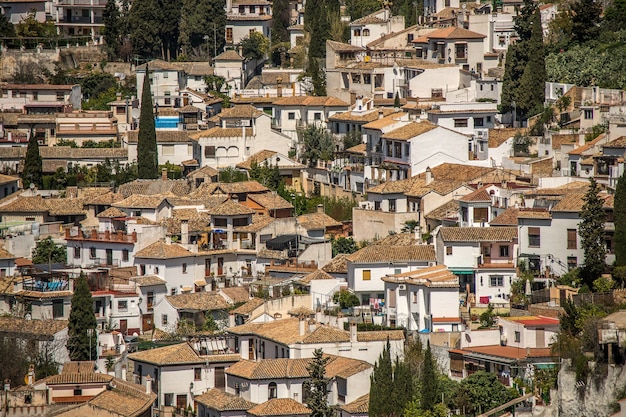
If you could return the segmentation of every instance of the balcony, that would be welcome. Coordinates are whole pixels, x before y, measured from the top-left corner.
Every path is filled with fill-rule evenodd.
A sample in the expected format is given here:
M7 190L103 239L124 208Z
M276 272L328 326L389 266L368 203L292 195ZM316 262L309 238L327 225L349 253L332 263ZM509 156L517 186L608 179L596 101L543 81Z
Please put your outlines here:
M80 7L87 8L96 7L100 7L104 8L108 2L105 0L58 0L54 3L58 6L67 7Z

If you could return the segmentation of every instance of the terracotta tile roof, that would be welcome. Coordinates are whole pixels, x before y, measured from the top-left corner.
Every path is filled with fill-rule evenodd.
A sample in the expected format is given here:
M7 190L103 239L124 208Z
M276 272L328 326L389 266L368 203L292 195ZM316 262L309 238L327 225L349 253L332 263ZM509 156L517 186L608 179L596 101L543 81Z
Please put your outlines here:
M191 198L204 198L216 194L225 194L230 195L230 194L253 193L260 193L271 192L268 188L256 181L242 181L244 182L226 183L203 183L195 190L191 194Z
M525 359L528 357L543 358L552 358L551 348L536 348L520 349L512 346L490 345L489 346L485 346L466 348L460 350L460 354L470 354L474 353L503 358L514 360Z
M244 304L235 309L229 311L234 314L245 315L250 315L254 310L263 305L264 301L263 299L257 298L256 297L249 300Z
M144 415L151 408L157 397L155 393L146 394L145 390L142 386L135 385L135 389L129 389L123 386L128 383L115 379L115 388L109 390L105 390L88 401L89 406L105 410L113 415L129 417L135 417Z
M369 411L369 394L365 394L352 402L344 405L339 406L339 408L347 413L352 415L357 414L363 414L367 415Z
M27 197L20 197L0 208L0 213L42 213L47 212L52 216L75 215L85 215L86 211L83 208L83 200L76 198L42 198L41 196Z
M355 263L383 263L396 262L419 261L436 261L434 247L431 245L398 246L386 245L370 245L352 254L347 257L348 261Z
M563 196L561 199L552 209L553 212L580 212L584 204L585 193L579 193L573 192ZM606 209L606 207L613 207L613 196L604 193L600 193L599 197L603 200L603 205Z
M517 238L517 227L442 227L439 232L441 235L443 240L447 242L510 242Z
M247 104L241 104L228 108L224 109L219 113L216 116L221 119L233 118L238 119L246 119L257 118L264 113L255 107L251 105Z
M521 209L517 214L518 219L523 218L532 219L530 218L539 219L551 219L551 214L548 210L544 209Z
M525 194L531 196L535 195L546 196L560 196L565 195L571 192L585 193L589 186L589 182L583 181L573 181L557 187L549 188L540 188L526 192Z
M492 173L497 172L497 168L484 167L460 164L444 163L430 168L434 179L438 180L470 182L478 179ZM420 173L419 177L425 177L425 173Z
M266 209L271 210L286 209L290 209L295 207L291 203L280 196L281 195L270 193L261 193L257 194L250 194L247 198L257 203Z
M184 220L188 222L188 231L191 233L195 233L205 231L210 223L210 215L205 212L198 212L198 210L194 208L187 209L172 209L172 217L164 218L160 224L166 226L168 235L181 235L181 225Z
M548 317L544 316L517 316L515 317L502 317L501 319L506 321L518 323L522 324L526 327L543 326L550 325L557 326L560 324L560 320L557 318Z
M332 274L332 273L339 274L347 274L347 260L348 254L338 254L329 262L321 268L325 272Z
M264 403L256 405L247 410L248 414L255 416L307 416L311 414L311 410L303 404L300 403L290 398L274 398Z
M357 332L357 340L360 342L386 341L387 340L405 340L404 332L401 330L382 330L380 331L369 331Z
M215 388L207 391L199 396L195 396L194 400L208 408L218 411L224 412L225 411L246 411L257 404L248 401L236 395L227 393Z
M445 219L456 218L459 212L459 200L451 200L436 208L425 214L424 218L428 219L441 221Z
M372 245L395 246L413 246L419 243L414 234L412 233L398 233L386 236L383 238L372 243Z
M319 269L315 271L304 276L299 282L303 284L310 284L311 281L316 280L322 280L335 279L331 275L324 271Z
M109 208L101 212L97 215L97 217L102 218L113 218L126 217L127 215L125 212L115 207L109 207Z
M17 257L5 249L4 248L0 248L0 259L6 260L17 259Z
M39 291L32 291L20 290L15 292L14 291L14 295L23 297L27 298L40 299L51 299L70 298L73 296L73 292L69 291L49 291L45 292Z
M334 97L330 96L290 96L284 97L274 101L275 106L312 106L335 107L344 107L348 108L349 104L344 101Z
M367 129L381 130L386 127L395 124L399 123L401 119L402 119L408 114L403 112L399 112L397 113L393 113L389 115L382 118L377 118L376 120L369 122L362 126L362 128Z
M577 134L553 134L551 138L552 142L552 149L560 149L563 144L573 144L578 141L579 135Z
M220 293L224 294L236 304L239 303L244 303L250 300L249 287L244 287L239 286L235 287L231 287L221 288L219 290Z
M225 51L214 58L217 61L227 61L229 60L242 61L245 59L239 55L236 51L232 50L227 50Z
M462 197L461 197L460 201L465 202L492 202L491 197L485 186L475 191Z
M361 25L370 24L383 23L386 21L377 16L382 14L386 12L385 11L381 9L374 12L368 15L362 17L351 22L350 25Z
M260 165L264 163L268 159L272 157L278 153L270 150L262 150L246 158L248 159L235 165L238 168L249 170L253 162L255 162Z
M356 145L349 148L345 150L346 152L364 155L368 154L367 153L367 146L364 142L360 144Z
M384 108L375 108L370 110L364 111L352 110L340 113L336 113L329 117L329 121L336 121L368 123L379 119L381 112L384 118L385 117L390 115L396 113L396 109L383 107Z
M626 147L626 136L621 136L603 145L603 147L608 148L622 148Z
M428 33L425 37L429 40L432 39L482 39L486 37L485 35L478 33L459 27L455 26L445 28L441 29ZM413 43L425 43L419 40L413 40Z
M419 177L413 177L397 181L388 181L368 189L368 193L381 194L402 194L408 192L416 181L420 181Z
M294 379L309 378L309 373L307 368L313 360L312 358L300 358L296 359L266 359L262 361L256 361L242 360L230 367L226 372L228 374L251 380L278 379ZM325 376L328 378L340 377L344 379L374 367L365 361L334 355L323 355L328 359Z
M509 208L502 212L489 223L492 226L518 226L518 214L521 209L515 208Z
M101 373L94 372L92 367L91 371L76 373L63 372L63 373L46 378L46 385L64 385L69 384L74 385L78 384L99 383L109 383L113 378L113 376Z
M297 217L297 222L299 226L306 230L320 230L325 228L341 226L343 224L337 221L328 215L324 213L318 213L314 213L304 214Z
M123 194L110 192L102 193L102 190L97 190L97 193L88 193L82 197L85 205L109 205L115 202L123 200L124 198Z
M216 169L207 165L207 166L202 167L195 170L191 172L186 176L188 177L192 177L200 175L206 175L210 177L217 176L220 172Z
M118 202L112 204L112 207L123 208L143 208L154 209L158 208L167 197L163 195L148 195L134 194Z
M61 373L91 373L95 372L94 369L94 361L69 361L64 363Z
M412 122L401 127L390 131L382 135L382 139L399 140L408 140L423 134L437 128L438 126L427 121L420 122Z
M236 202L230 199L220 205L212 208L208 210L208 213L213 216L225 216L248 215L256 213L254 210Z
M227 310L231 305L220 295L214 292L201 292L186 293L170 296L166 296L167 301L177 310L209 311L220 310Z
M193 138L197 139L207 137L216 137L237 138L242 137L242 128L228 128L214 127L207 130L201 131L192 135ZM246 137L251 137L255 136L252 128L246 128L245 133Z
M333 40L327 40L326 43L328 48L329 46L333 51L356 52L361 51L365 51L365 48L360 46L356 46L349 44L341 42L331 41Z
M252 223L248 225L244 226L238 226L233 228L233 231L237 232L246 233L256 233L262 230L274 222L275 220L272 216L262 215L256 214L252 216Z
M16 317L0 316L0 333L7 334L19 334L35 336L44 336L51 337L68 326L68 322L65 320L28 320Z
M350 340L350 334L346 331L325 325L315 324L313 330L306 326L304 335L300 335L300 326L298 318L293 317L261 323L250 323L230 328L226 331L230 333L242 335L254 334L266 339L287 345L295 343L311 344L324 343L346 342Z
M177 196L188 196L191 190L189 183L184 179L173 180L151 179L138 179L128 183L120 185L118 191L126 198L136 194L145 195L157 195L170 193Z
M137 285L141 287L144 286L163 285L167 284L165 280L155 275L148 275L144 276L139 276L131 278L132 281L136 282Z
M399 274L389 275L382 278L383 281L393 283L407 283L429 287L440 288L459 288L459 278L451 272L448 269L445 265L436 265L434 266Z
M166 365L191 364L200 363L206 363L206 359L198 354L188 342L152 349L138 352L128 355L128 358L134 361L139 362L148 363L159 366Z
M178 131L174 130L170 131L166 130L156 130L156 137L157 143L192 143L193 141L190 137L187 131ZM138 143L138 130L128 131L128 143ZM200 110L194 107L196 111Z
M287 312L290 316L297 317L312 317L315 313L315 311L307 307L303 306L300 306L293 309L288 310Z
M160 259L167 259L189 257L193 257L194 254L180 245L173 243L168 245L164 240L159 240L135 253L135 258Z

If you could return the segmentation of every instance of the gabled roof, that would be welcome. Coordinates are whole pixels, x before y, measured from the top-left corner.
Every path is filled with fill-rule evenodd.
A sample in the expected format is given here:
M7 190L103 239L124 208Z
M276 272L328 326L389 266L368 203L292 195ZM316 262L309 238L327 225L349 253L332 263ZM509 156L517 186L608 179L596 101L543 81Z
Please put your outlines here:
M230 311L230 313L242 315L248 315L252 313L255 309L264 304L264 300L256 297L249 300L244 304Z
M344 405L339 406L339 408L347 413L352 415L357 414L362 414L367 415L369 411L369 394L365 394L352 402Z
M119 209L115 207L109 207L109 208L101 212L97 215L97 217L102 218L115 218L126 217L127 215L126 213Z
M409 271L404 273L391 275L382 278L383 281L393 283L408 283L416 285L420 285L428 287L447 288L459 288L459 278L451 272L448 269L445 265L438 265L413 271Z
M419 242L415 237L415 233L398 233L386 236L379 240L375 241L371 243L372 245L395 246L413 246L418 244Z
M237 395L227 393L219 389L213 389L209 390L198 396L194 396L194 400L202 404L206 407L214 410L223 412L226 411L245 411L256 405L256 404L246 400Z
M362 17L351 22L350 25L360 25L371 24L384 23L385 21L383 18L379 17L382 13L383 17L386 13L385 9L380 9L368 15Z
M169 244L162 240L159 240L135 253L135 258L160 259L168 259L190 257L194 256L194 254L180 245L173 243Z
M114 385L113 388L105 390L88 401L88 406L104 410L114 415L129 417L136 417L143 416L152 406L156 399L157 395L153 393L146 394L144 386L131 383L115 378L111 381ZM85 409L85 412L91 413L91 409Z
M6 316L0 316L0 333L7 335L8 334L18 334L34 336L46 336L51 337L62 330L67 327L68 323L66 320L27 320L22 318Z
M253 193L258 193L271 192L268 188L258 182L259 181L246 181L230 183L203 183L195 190L191 194L191 198L201 198L217 194L230 194Z
M311 414L311 410L303 404L300 403L290 398L274 398L264 403L254 406L247 410L247 413L254 416L293 416L298 415L307 416Z
M243 57L239 55L236 51L232 50L227 50L225 51L214 58L215 61L243 61L244 59Z
M295 207L291 203L280 196L280 195L272 193L261 193L259 194L252 194L248 195L248 199L255 202L264 208L268 210L291 209Z
M299 282L303 284L310 284L311 281L316 280L323 280L336 279L326 272L318 269L319 270L317 270L306 275L302 278Z
M424 39L428 40L435 39L448 39L452 40L467 39L482 39L486 37L485 35L475 32L456 26L452 26L446 28L440 29L429 33L423 37L421 37L413 41L413 43L425 43Z
M248 104L241 104L232 107L224 109L219 113L215 116L221 119L249 119L256 118L260 116L264 113L255 107Z
M131 195L123 200L116 202L112 204L113 207L122 208L142 208L155 209L159 207L163 202L163 201L167 200L167 196L163 195L147 195L135 194Z
M156 365L170 365L192 363L204 363L205 359L201 357L188 342L142 351L128 355L129 359L140 362L148 363Z
M329 227L335 227L343 225L325 213L320 213L316 212L314 213L304 214L297 217L297 222L299 226L306 230L320 230Z
M274 101L274 105L279 106L312 106L335 107L344 107L348 108L350 106L347 102L331 96L285 96Z
M338 254L329 262L321 268L325 272L331 274L331 273L338 274L347 274L347 260L348 254Z
M439 232L443 240L447 242L510 242L517 238L517 227L441 227Z
M328 40L326 41L327 49L329 46L331 50L342 52L354 52L365 51L364 47L352 45L347 43L332 41L333 40Z
M352 254L347 257L348 261L355 263L383 263L387 264L390 262L425 261L436 261L434 247L431 245L398 246L386 245L370 245Z
M420 122L412 122L405 125L399 128L387 132L382 135L382 139L399 140L409 140L413 138L428 132L435 129L440 127L428 121L422 121Z
M488 191L487 192L487 187L483 187L475 191L460 198L460 202L492 202L491 197Z
M236 202L230 199L219 205L214 207L208 210L208 213L213 216L224 216L247 215L253 214L256 212L254 210Z
M187 131L180 131L156 130L156 137L157 143L192 143L193 141L189 136ZM138 143L139 130L133 130L127 132L128 143ZM196 111L200 110L194 107Z
M198 311L202 311L227 310L231 305L222 296L214 292L203 292L193 292L170 296L166 296L167 301L177 310Z

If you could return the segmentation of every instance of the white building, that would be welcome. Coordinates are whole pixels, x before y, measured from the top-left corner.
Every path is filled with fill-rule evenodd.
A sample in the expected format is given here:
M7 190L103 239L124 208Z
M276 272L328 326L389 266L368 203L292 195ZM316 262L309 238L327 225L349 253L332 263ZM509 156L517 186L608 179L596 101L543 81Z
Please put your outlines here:
M405 29L405 17L401 15L396 16L392 16L391 10L385 8L353 21L350 24L351 35L350 40L351 45L364 47L371 42L393 32L399 32Z
M272 8L270 2L263 0L227 0L225 5L226 15L225 37L227 46L238 45L243 38L247 37L253 32L257 32L268 38L271 36Z

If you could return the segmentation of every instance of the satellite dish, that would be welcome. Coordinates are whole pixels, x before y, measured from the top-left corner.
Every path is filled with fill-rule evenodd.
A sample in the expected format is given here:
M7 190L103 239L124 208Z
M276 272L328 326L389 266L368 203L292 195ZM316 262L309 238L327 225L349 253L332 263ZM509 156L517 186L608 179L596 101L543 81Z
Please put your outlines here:
M139 118L140 116L140 109L136 108L133 108L131 112L131 114L133 118Z

